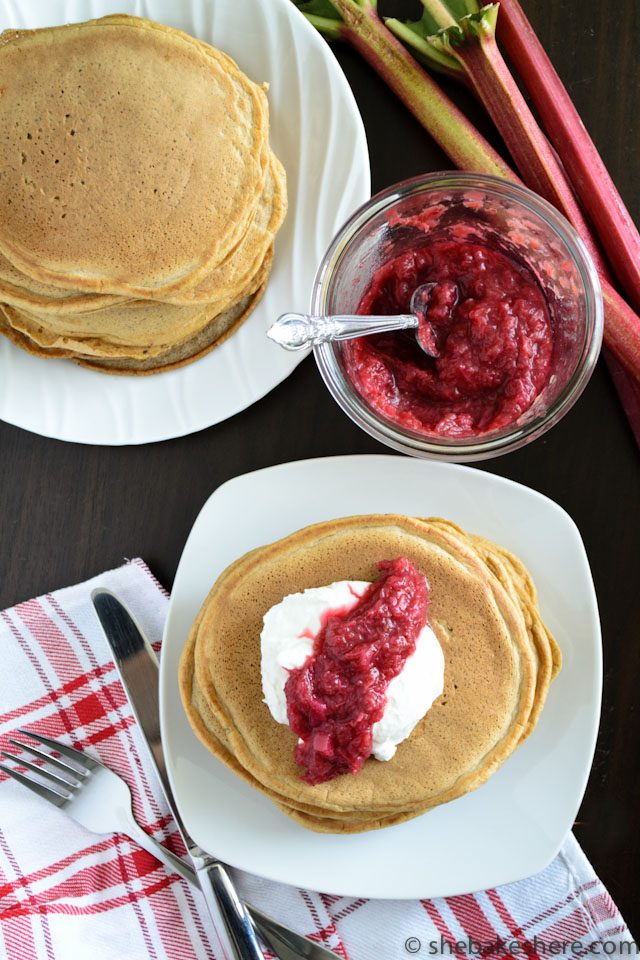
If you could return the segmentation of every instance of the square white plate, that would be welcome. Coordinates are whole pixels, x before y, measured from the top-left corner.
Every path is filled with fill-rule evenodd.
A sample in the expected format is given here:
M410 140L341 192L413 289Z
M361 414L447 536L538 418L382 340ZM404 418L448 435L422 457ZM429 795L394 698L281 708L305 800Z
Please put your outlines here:
M541 870L554 857L575 818L588 778L598 729L602 680L600 626L592 578L580 533L566 512L548 498L517 483L469 468L389 456L353 456L301 461L265 469L233 479L217 489L204 506L187 541L176 576L162 650L160 688L162 735L171 781L181 813L196 842L227 863L275 880L341 895L395 898L433 897L467 892L520 879ZM347 515L390 512L421 516L440 515L508 547L524 561L536 581L542 615L557 639L565 659L535 732L483 787L405 824L349 837L315 834L289 820L266 797L246 785L209 754L192 732L181 704L177 680L179 656L191 624L216 577L231 562L250 549L286 535L311 523Z

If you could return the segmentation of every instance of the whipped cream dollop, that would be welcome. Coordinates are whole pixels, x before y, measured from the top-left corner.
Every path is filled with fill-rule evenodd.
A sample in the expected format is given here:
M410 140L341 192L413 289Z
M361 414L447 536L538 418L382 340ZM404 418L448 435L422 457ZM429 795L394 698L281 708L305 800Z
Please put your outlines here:
M274 719L280 724L288 724L285 686L290 670L301 667L313 652L314 641L321 629L323 615L330 611L346 612L355 607L370 583L362 581L341 581L289 595L268 610L264 617L261 638L261 665L263 697ZM373 725L373 756L380 761L390 760L394 756L398 744L406 739L444 689L444 657L439 641L427 624L419 634L414 652L406 661L400 673L389 682L386 691L386 703L382 718Z

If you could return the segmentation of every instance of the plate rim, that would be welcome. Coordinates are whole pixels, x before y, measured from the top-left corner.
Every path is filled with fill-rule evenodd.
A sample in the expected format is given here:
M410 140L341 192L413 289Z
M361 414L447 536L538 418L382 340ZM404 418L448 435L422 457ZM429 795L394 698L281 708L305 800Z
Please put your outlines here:
M579 528L569 513L558 503L544 494L517 481L463 464L434 462L388 454L375 453L305 458L255 469L228 479L213 490L202 506L188 534L177 568L163 632L162 650L171 631L175 605L174 592L191 539L207 509L219 493L236 482L256 475L284 471L293 466L307 467L320 462L329 464L381 461L398 465L403 464L416 471L434 469L439 473L470 474L482 483L517 489L528 497L532 496L561 517L576 542L589 596L589 618L593 634L594 669L589 679L595 702L595 708L589 715L588 734L589 760L582 770L579 782L575 782L576 791L567 828L553 843L540 843L530 858L531 865L526 872L492 877L486 888L517 882L544 870L557 855L569 833L585 794L592 768L599 730L602 706L603 668L602 632L596 591L586 549ZM373 889L369 891L340 886L339 881L328 893L341 896L383 899L444 897L472 893L473 889L456 886L437 892L401 894ZM168 774L181 813L179 794L174 781L174 764L166 745L166 729L171 691L171 676L163 665L167 658L160 657L159 688L161 733L166 752ZM280 871L272 857L269 872L261 869L259 875L241 856L239 862L227 857L224 861L231 866L275 882L315 889L302 875L291 876L286 869Z

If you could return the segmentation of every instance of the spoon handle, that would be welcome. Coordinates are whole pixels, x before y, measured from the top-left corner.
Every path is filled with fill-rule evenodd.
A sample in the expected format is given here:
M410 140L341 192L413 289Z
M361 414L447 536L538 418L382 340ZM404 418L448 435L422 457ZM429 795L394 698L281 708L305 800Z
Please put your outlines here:
M290 351L300 350L329 341L350 339L374 333L379 333L418 327L418 318L413 314L386 316L338 315L332 316L314 316L296 313L287 313L280 316L267 332L268 337L281 346Z

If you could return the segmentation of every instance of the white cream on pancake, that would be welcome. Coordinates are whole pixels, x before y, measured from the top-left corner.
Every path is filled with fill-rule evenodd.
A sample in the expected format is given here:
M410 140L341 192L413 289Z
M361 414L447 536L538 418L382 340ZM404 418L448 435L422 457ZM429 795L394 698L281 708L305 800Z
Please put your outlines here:
M321 629L323 615L334 610L348 611L356 605L370 583L363 581L340 581L332 584L288 595L279 603L271 607L264 616L261 637L261 664L264 701L277 723L288 724L285 686L290 670L302 666L313 651L314 639ZM373 757L384 762L394 756L398 744L405 740L444 690L444 655L435 633L426 625L419 635L414 654L407 659L401 672L389 682L386 693L387 698L382 718L373 727Z

